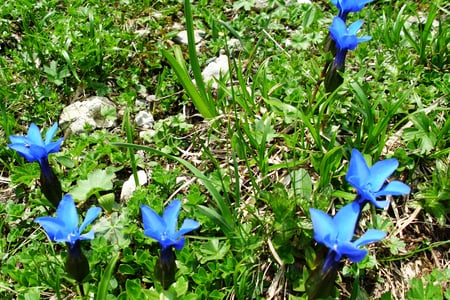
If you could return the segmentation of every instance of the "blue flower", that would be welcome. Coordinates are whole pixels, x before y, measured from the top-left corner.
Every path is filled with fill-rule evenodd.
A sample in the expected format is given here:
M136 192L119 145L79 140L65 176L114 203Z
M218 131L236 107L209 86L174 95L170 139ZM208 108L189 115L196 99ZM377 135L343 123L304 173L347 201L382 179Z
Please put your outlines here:
M101 212L101 208L97 207L93 207L88 210L85 218L80 227L78 227L79 221L79 217L75 206L74 201L70 195L66 194L60 202L56 211L56 217L40 217L35 219L35 222L40 224L45 230L51 240L57 242L65 242L69 244L71 249L79 240L90 240L94 238L94 231L92 230L85 234L82 234L86 228Z
M141 207L144 229L144 234L158 241L162 245L162 251L173 246L178 250L180 250L184 247L185 241L183 235L198 228L200 224L196 221L191 219L185 219L179 231L175 230L177 229L178 216L181 206L181 202L178 200L174 200L165 209L161 218L154 210L147 206L143 205Z
M40 164L47 160L48 154L53 153L59 151L61 144L64 139L61 138L54 142L52 142L58 128L58 124L56 123L47 131L45 137L45 141L42 139L40 131L38 127L32 122L28 131L27 136L10 136L11 144L8 145L10 148L18 152L22 156L30 162L38 161Z
M410 192L410 187L402 182L398 181L392 181L385 185L387 178L395 171L398 166L398 161L395 159L390 159L379 161L369 168L362 154L357 150L353 148L348 171L346 175L346 179L358 192L357 200L361 205L365 201L369 201L378 208L386 208L389 203L389 200L384 200L376 201L377 197L389 195L397 196L411 193Z
M367 41L372 38L369 36L364 36L360 38L357 37L356 34L362 26L363 22L364 21L360 20L353 22L348 28L345 23L342 19L338 17L334 17L332 24L329 28L330 33L332 38L336 43L336 47L341 50L354 50L359 43Z
M353 202L340 209L334 217L331 217L323 211L312 208L310 208L310 212L314 230L314 240L325 245L330 249L321 272L326 272L331 268L335 268L343 256L347 256L352 262L360 262L367 255L368 251L359 247L370 243L378 241L384 238L386 233L380 230L370 229L357 240L352 241L356 225L360 212L360 208L357 202Z
M350 12L359 12L368 3L372 2L374 0L331 0L331 3L337 7L339 11L339 17L341 17L345 22L346 20L347 14Z

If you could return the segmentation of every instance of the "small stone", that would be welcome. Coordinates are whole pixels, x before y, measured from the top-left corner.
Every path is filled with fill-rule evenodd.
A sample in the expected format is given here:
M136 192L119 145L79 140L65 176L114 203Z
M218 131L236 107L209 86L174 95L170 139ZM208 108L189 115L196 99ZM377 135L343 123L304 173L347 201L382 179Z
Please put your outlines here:
M208 64L202 72L202 75L205 83L207 83L215 78L218 79L224 76L226 76L229 70L228 57L225 55L221 55L215 59ZM217 88L217 83L213 83L213 88Z
M75 134L83 132L86 125L88 125L95 129L96 128L113 128L116 124L117 116L115 104L106 97L93 96L83 101L77 101L64 108L60 117L60 125L64 128L69 128L71 132Z
M233 38L227 41L227 45L228 49L232 52L239 52L243 50L243 48L239 40L235 38Z
M133 193L136 189L136 186L135 182L134 177L132 174L129 179L125 181L122 187L120 198L121 201L126 201L130 199ZM148 181L146 172L140 169L137 173L138 177L139 185L140 186L147 184Z
M135 122L137 126L142 128L145 129L150 129L153 127L154 121L153 115L146 111L141 111L137 113L135 117Z
M294 5L307 4L311 4L313 3L309 0L291 0L286 2L286 5Z
M184 30L180 32L173 39L175 43L188 45L188 41L187 32L188 31ZM194 38L195 44L197 44L201 42L204 38L206 33L200 30L194 30Z

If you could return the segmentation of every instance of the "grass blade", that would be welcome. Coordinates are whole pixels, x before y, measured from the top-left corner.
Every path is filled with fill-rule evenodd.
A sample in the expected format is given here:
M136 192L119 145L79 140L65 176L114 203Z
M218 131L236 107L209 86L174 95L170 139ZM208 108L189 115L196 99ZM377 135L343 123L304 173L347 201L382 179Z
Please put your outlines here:
M98 286L96 297L97 300L107 299L109 283L113 273L113 271L118 260L120 255L119 251L115 256L113 256L109 264L102 275L100 282Z

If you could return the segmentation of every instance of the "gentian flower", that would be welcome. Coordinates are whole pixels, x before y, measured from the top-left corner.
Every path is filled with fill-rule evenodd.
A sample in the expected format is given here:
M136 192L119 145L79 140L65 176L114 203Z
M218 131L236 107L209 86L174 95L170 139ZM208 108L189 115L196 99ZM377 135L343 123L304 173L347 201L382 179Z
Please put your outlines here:
M40 224L45 230L51 240L57 242L65 242L72 246L79 240L90 240L94 238L94 231L92 230L85 234L81 234L86 228L101 212L101 208L97 207L93 207L88 210L85 219L78 228L79 218L73 198L67 193L60 202L56 211L56 217L39 217L35 219L35 222Z
M181 202L178 200L174 200L165 209L161 218L154 210L147 206L143 205L141 207L144 229L144 234L158 241L162 247L160 255L154 271L156 276L161 283L164 289L168 289L169 287L175 280L176 267L175 262L175 254L173 251L172 247L180 251L185 245L185 239L183 235L198 228L200 224L196 221L191 219L185 219L180 229L177 231L177 227L178 217L181 206Z
M89 265L87 259L81 250L80 241L83 240L90 240L94 238L94 232L92 228L88 233L83 234L83 232L86 228L101 212L101 208L97 207L93 207L88 210L84 220L78 228L79 218L74 202L74 201L70 195L66 194L60 202L56 212L56 217L40 217L35 219L35 222L40 224L44 229L51 240L57 242L65 242L68 247L68 254L65 266L66 270L70 276L80 282L89 272Z
M185 219L179 231L176 230L178 216L181 206L181 202L178 200L174 200L166 207L161 218L153 209L143 204L141 207L144 229L144 234L156 240L160 243L163 250L173 246L175 249L180 250L184 247L185 241L183 235L198 228L200 224L196 221L191 219Z
M398 166L398 162L395 158L379 161L369 168L362 154L357 150L353 148L348 171L345 178L357 191L358 194L356 200L361 206L367 201L379 208L385 208L389 205L389 200L375 200L379 197L389 195L396 196L410 193L410 187L402 182L398 181L392 181L387 184L385 184L388 177L395 171Z
M357 37L356 34L362 25L364 23L360 20L352 23L348 28L343 20L339 17L334 17L332 24L329 28L331 38L335 43L334 47L336 49L334 60L327 71L324 81L326 92L332 92L343 83L343 78L341 74L345 71L345 58L348 50L354 50L358 44L372 39L370 36Z
M64 139L61 138L54 142L52 142L58 128L58 124L56 122L46 133L45 142L42 138L38 127L32 122L28 131L27 136L10 136L11 144L8 145L10 148L15 150L22 156L28 160L26 161L32 162L37 161L41 164L45 161L50 153L54 153L59 151L61 144Z
M335 59L335 64L342 67L345 61L345 56L348 50L354 50L360 42L361 43L369 40L372 38L369 36L364 36L360 38L357 37L356 34L362 26L363 22L361 19L351 24L348 28L343 20L339 17L335 17L332 22L332 24L329 28L330 34L332 38L336 44L337 51Z
M27 136L10 136L11 144L7 145L17 152L28 161L31 162L37 161L39 163L41 172L40 173L41 190L50 202L56 207L57 207L61 199L62 193L61 185L58 179L49 165L48 156L51 153L59 151L63 138L61 138L54 142L52 142L58 128L58 124L56 123L46 132L45 141L42 138L38 127L33 122L29 128Z
M331 217L323 211L311 208L310 212L314 230L314 239L318 242L328 247L329 251L322 268L322 274L331 270L336 269L339 262L343 256L347 256L352 262L360 262L367 255L368 251L359 247L382 239L387 235L383 231L372 229L367 230L366 233L356 240L352 241L356 225L360 212L360 208L357 202L353 202L341 208L335 216Z
M368 3L372 2L374 0L331 0L331 3L337 7L339 11L339 17L345 22L347 16L349 12L359 12Z

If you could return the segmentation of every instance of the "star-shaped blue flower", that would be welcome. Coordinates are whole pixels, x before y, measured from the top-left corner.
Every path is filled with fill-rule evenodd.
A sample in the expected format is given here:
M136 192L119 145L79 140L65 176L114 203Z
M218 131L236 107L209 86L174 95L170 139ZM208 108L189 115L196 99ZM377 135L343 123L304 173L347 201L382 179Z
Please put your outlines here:
M61 138L54 142L52 142L58 128L58 124L56 123L47 131L45 137L45 142L42 138L39 128L32 122L28 131L27 136L10 136L11 144L8 145L10 148L16 151L28 161L31 162L38 161L41 165L44 160L47 160L48 154L53 153L59 151L61 144L64 139Z
M383 231L372 229L367 230L359 239L352 241L356 225L360 212L360 208L357 202L353 202L341 208L335 216L331 217L323 211L312 208L310 208L310 212L314 230L314 240L325 245L330 249L321 271L325 272L331 268L336 267L343 256L347 256L352 262L360 262L367 255L368 251L359 247L382 239L387 235Z
M365 5L373 1L374 0L331 0L331 3L337 7L339 11L339 17L341 17L345 22L347 16L349 12L358 12L363 9Z
M361 43L369 40L372 38L369 36L365 36L358 38L356 35L364 22L361 20L356 21L347 27L345 23L342 19L338 17L334 17L332 24L329 28L332 39L336 42L336 47L339 49L354 50L360 42Z
M60 202L56 212L56 217L40 217L35 219L35 222L40 224L44 229L51 240L57 242L66 242L72 247L80 240L90 240L94 238L94 229L85 234L82 234L86 227L96 219L101 212L101 208L97 207L93 207L88 210L85 218L79 228L78 226L79 222L79 218L74 201L70 195L66 194Z
M152 208L145 205L141 206L144 229L144 234L158 241L162 245L162 251L173 246L175 249L180 250L184 247L185 241L183 235L198 228L200 225L197 221L190 219L185 219L181 227L178 231L176 230L177 226L179 212L181 207L181 202L178 200L174 200L166 207L161 218Z
M389 200L375 200L379 197L388 195L397 196L411 193L410 192L410 187L402 182L398 181L392 181L385 185L387 178L395 171L398 166L398 161L395 159L390 159L379 161L369 168L362 154L357 150L353 148L348 171L345 178L358 192L357 201L361 203L365 201L369 201L378 208L385 208L389 205Z

